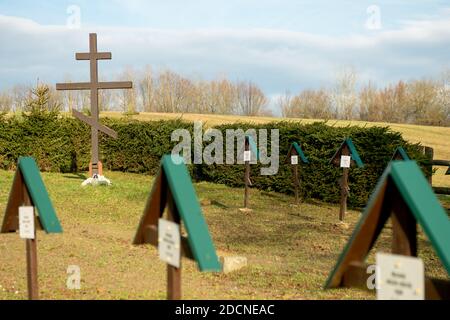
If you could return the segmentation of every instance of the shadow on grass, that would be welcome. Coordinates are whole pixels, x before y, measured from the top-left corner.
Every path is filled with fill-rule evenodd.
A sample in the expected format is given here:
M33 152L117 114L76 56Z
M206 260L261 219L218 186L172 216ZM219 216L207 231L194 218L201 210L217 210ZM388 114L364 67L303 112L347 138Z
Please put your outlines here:
M288 200L285 195L273 192L263 191L260 192L261 196L267 197L278 200L278 201L286 203L288 203L290 202L289 198ZM295 201L296 200L292 201L295 202Z
M226 205L216 200L211 200L211 205L213 205L222 209L228 209L231 208Z
M72 173L74 174L67 175L67 174L62 176L65 178L70 179L86 180L87 178L88 177L84 174L78 173Z

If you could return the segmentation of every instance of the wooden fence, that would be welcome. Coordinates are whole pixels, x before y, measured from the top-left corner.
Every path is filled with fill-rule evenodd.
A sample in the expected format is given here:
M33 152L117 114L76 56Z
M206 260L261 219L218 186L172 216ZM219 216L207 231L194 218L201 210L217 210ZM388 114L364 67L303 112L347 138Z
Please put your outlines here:
M425 146L424 148L424 152L428 157L431 160L429 165L430 167L428 171L432 173L433 166L444 166L448 167L446 174L446 175L450 175L450 161L448 160L438 160L434 159L434 149L430 147ZM433 187L434 192L437 194L441 194L450 195L450 188L448 187ZM432 174L431 174L427 177L429 182L432 186Z

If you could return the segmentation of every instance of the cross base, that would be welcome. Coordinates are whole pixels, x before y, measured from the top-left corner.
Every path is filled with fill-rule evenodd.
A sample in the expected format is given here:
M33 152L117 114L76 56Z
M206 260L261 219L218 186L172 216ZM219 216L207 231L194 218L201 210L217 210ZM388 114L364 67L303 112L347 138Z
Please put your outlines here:
M89 177L94 177L94 175L101 176L103 175L103 168L102 163L103 162L99 161L95 164L94 164L91 162L90 161L89 168Z
M99 161L95 164L91 163L90 161L89 168L89 178L83 181L82 186L93 185L111 185L111 181L105 177L103 175L103 170L102 163L103 162Z

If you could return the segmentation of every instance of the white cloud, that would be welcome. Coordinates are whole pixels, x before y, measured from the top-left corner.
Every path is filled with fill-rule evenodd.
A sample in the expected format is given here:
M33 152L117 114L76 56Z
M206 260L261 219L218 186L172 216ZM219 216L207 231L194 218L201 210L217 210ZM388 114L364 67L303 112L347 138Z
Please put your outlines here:
M354 66L363 81L372 80L380 85L400 79L436 75L445 67L449 67L450 31L450 12L446 12L443 18L433 20L407 21L400 30L383 30L364 34L335 37L282 30L266 29L201 29L181 30L101 27L72 30L62 26L45 26L23 18L0 15L0 44L0 89L15 83L34 82L37 77L48 82L62 81L69 72L75 80L88 80L88 63L74 60L74 53L88 51L88 32L98 32L99 50L113 52L113 60L100 63L100 74L106 79L118 74L126 65L138 70L148 64L156 68L169 68L186 75L209 78L224 74L233 79L247 79L259 84L269 95L287 91L296 92L303 88L330 85L337 71L344 66Z

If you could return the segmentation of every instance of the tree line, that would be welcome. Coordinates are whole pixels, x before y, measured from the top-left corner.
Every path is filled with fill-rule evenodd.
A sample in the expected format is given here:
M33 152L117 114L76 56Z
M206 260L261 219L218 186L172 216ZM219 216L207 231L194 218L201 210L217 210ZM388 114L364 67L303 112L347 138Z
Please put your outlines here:
M313 90L304 90L296 95L292 95L288 92L278 98L277 104L281 110L283 117L293 118L336 119L402 123L441 126L450 126L450 70L446 71L439 79L430 79L412 80L407 82L402 81L379 88L370 82L357 89L357 78L355 72L347 70L338 75L335 86L330 89L324 88Z
M198 113L209 114L223 114L253 116L272 116L274 106L280 109L282 117L291 118L338 119L406 123L427 125L450 126L450 70L445 71L440 79L428 79L401 81L378 89L372 82L362 85L357 82L357 73L352 70L345 70L337 76L333 86L316 89L304 89L296 94L286 93L275 98L270 99L259 86L250 81L232 81L224 77L208 80L188 78L170 70L156 72L148 66L144 71L137 72L130 68L121 73L117 79L133 81L133 90L101 90L99 94L99 103L101 111L119 111L129 114L141 112ZM44 88L49 92L50 105L57 109L68 111L73 109L89 111L90 102L89 91L56 91L53 85L40 83L35 87L28 87L24 85L16 85L11 89L0 92L0 111L6 112L27 111L30 107L30 102L36 90ZM67 76L64 82L72 82L71 76Z

